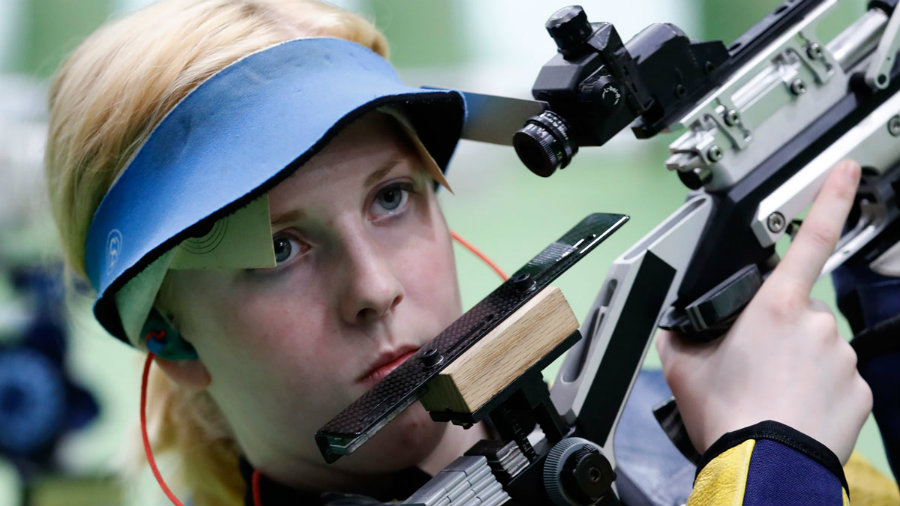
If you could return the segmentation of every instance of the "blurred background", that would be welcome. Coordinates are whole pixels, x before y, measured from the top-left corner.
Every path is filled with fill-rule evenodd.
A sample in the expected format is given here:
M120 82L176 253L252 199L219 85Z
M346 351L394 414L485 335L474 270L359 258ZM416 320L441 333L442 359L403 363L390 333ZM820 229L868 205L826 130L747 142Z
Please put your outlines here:
M45 96L50 76L81 39L106 21L147 5L149 0L0 0L0 505L166 504L146 471L126 486L114 478L117 471L136 464L140 356L104 334L90 316L91 296L77 284L64 292L61 263L45 196L41 167L46 125ZM586 314L612 260L680 205L687 191L663 166L671 136L638 142L627 130L604 147L583 149L569 168L543 180L526 171L509 148L462 142L448 173L454 193L440 192L449 225L480 248L510 273L585 215L595 211L626 213L633 218L626 226L558 282L580 318ZM408 83L528 98L534 76L556 49L543 27L547 16L567 3L542 0L491 1L467 0L348 0L335 3L367 17L389 36L392 60ZM673 22L697 40L722 39L728 44L777 5L777 1L727 2L720 0L635 0L616 2L588 0L582 3L591 20L613 22L625 41L651 22ZM457 256L465 307L471 306L499 284L495 274L469 253L459 248ZM875 424L869 421L857 446L882 472L889 473ZM862 1L841 1L820 35L826 40L863 9ZM814 295L833 305L833 291L829 282L820 282ZM652 349L644 367L660 367ZM849 327L841 320L843 335L850 336Z

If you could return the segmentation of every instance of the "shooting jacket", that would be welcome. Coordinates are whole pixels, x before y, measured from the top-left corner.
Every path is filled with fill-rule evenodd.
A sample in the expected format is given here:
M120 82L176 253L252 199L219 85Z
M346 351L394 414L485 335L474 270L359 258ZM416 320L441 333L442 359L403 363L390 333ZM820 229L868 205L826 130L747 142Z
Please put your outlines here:
M781 423L766 421L725 435L710 447L698 463L694 486L687 505L761 505L768 504L791 505L849 505L849 490L842 466L834 453L817 441Z

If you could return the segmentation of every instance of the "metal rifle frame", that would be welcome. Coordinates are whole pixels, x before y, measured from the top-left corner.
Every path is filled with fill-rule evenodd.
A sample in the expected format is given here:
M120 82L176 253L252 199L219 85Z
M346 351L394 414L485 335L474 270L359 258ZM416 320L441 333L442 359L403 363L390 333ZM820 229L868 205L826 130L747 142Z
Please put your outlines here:
M788 0L723 52L709 43L686 43L677 27L655 25L622 45L611 25L594 22L584 34L582 54L574 56L569 35L556 33L560 53L543 68L534 88L535 101L467 93L470 111L463 138L510 145L523 125L547 125L546 138L562 143L547 167L564 166L580 146L602 144L629 123L638 138L650 137L663 130L685 131L671 146L667 164L691 190L685 203L614 262L579 332L584 337L572 347L548 395L535 384L531 370L502 395L534 399L518 406L539 407L553 436L535 432L528 443L482 445L463 457L407 500L409 504L484 504L519 504L615 502L615 491L584 499L572 485L560 484L560 473L568 459L581 460L610 489L615 467L613 434L657 326L665 326L702 340L722 336L778 261L774 246L814 198L834 164L847 157L856 160L864 169L854 215L822 275L848 261L882 265L900 262L900 195L900 20L895 1L870 1L868 11L827 44L816 37L815 27L837 0ZM652 59L660 53L682 55L699 69L689 88L680 81L678 58ZM454 420L466 424L494 413ZM547 415L546 394L556 412ZM585 443L594 454L578 453ZM497 482L508 495L496 494ZM659 75L673 79L659 84ZM479 497L478 490L494 491ZM603 93L610 86L616 93Z

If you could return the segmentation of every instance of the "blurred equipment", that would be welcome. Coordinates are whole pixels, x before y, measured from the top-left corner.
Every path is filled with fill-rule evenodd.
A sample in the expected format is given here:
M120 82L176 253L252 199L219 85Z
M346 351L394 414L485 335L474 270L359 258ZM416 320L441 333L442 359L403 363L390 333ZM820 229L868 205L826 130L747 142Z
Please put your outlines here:
M26 484L39 475L56 469L55 454L57 446L66 433L83 428L98 415L98 406L92 395L73 381L65 367L66 337L62 313L61 268L18 267L12 269L11 278L15 292L26 299L27 314L21 327L0 329L4 337L0 346L0 455L10 460L16 467Z
M19 504L98 504L97 499L117 493L119 489L103 476L77 476L60 460L60 450L68 435L87 427L100 413L95 397L73 379L67 366L68 341L62 266L59 260L43 179L42 162L46 134L45 85L40 81L20 76L0 76L0 174L4 183L0 191L0 458L10 461L20 483ZM77 494L74 489L89 489L86 494ZM69 492L59 493L64 484ZM105 489L106 496L95 491Z

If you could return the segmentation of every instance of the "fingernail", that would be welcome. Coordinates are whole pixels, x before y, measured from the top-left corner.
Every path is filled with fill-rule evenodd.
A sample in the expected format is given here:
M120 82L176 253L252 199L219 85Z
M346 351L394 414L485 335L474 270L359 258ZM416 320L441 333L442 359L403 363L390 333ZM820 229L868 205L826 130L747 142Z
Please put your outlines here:
M841 169L845 176L849 179L856 181L860 178L861 173L861 169L858 163L852 160L843 160L840 165L841 165Z

